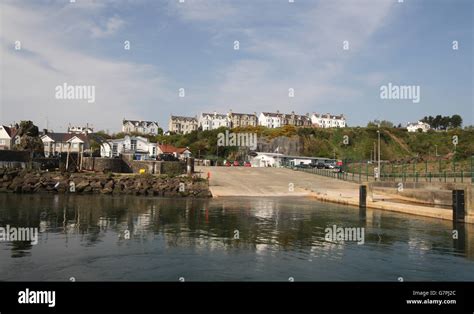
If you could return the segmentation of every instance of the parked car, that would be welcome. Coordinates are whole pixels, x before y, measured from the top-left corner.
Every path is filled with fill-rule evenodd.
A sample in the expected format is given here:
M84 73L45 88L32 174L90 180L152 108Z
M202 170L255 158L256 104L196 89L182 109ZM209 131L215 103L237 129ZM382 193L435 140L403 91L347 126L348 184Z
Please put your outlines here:
M335 167L336 166L332 163L325 163L324 166L325 169L334 169Z
M233 164L229 161L226 161L224 165L227 167L229 167Z
M234 161L233 166L240 166L240 165L239 161L235 160L237 161Z
M251 163L247 161L244 163L244 167L251 167Z
M316 168L319 169L323 169L325 168L325 164L322 162L317 162L316 164Z

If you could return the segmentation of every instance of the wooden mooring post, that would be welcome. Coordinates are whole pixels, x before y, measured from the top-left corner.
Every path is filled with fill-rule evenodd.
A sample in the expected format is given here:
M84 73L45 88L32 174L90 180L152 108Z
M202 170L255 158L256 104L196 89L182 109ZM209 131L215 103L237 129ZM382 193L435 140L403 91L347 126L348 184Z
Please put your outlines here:
M452 198L453 218L453 222L456 223L462 223L464 222L465 212L465 195L464 190L453 190L452 193Z

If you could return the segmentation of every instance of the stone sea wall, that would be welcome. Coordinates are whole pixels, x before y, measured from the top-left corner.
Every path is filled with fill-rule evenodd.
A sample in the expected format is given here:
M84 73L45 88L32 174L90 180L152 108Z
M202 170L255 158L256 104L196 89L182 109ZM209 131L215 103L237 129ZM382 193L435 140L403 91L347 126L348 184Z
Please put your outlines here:
M0 169L0 192L15 193L53 193L98 194L123 194L157 196L172 197L211 197L207 181L199 178L181 177L172 177L165 175L160 176L147 174L142 175L136 174L108 174L86 173L68 173L15 169Z

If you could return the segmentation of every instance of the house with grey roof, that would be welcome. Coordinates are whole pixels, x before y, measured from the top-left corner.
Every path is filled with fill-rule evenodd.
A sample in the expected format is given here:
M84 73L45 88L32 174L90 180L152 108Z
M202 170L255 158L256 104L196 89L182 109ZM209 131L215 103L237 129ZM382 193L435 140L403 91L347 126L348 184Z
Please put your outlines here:
M129 134L132 133L138 133L146 135L157 135L158 133L159 126L157 122L155 121L132 120L131 120L123 119L122 126L122 132Z

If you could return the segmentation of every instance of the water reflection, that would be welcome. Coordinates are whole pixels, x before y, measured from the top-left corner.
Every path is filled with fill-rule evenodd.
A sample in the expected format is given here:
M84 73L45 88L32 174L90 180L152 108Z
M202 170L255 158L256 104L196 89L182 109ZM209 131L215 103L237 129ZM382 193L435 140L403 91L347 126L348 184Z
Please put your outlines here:
M80 260L92 252L96 258L106 257L115 260L117 253L121 259L143 255L170 263L183 254L185 258L178 261L188 264L188 268L205 267L225 277L231 270L215 263L212 258L221 259L233 258L232 263L248 263L253 265L252 271L261 274L298 266L296 272L301 272L313 280L323 278L332 279L359 278L354 274L346 272L353 267L383 268L400 259L399 253L406 257L406 272L419 271L420 263L428 263L430 267L441 267L445 264L462 263L462 267L472 267L474 258L474 231L471 225L458 226L459 238L453 241L450 222L391 213L367 209L361 212L356 208L325 204L302 198L288 199L266 198L184 199L171 199L123 196L117 197L101 196L16 195L4 194L0 196L0 226L6 225L38 227L40 232L39 243L34 247L28 242L0 243L0 258L8 261L7 251L10 258L29 258L35 263L36 255L49 254L52 259L71 249L76 260L68 261L74 265L79 264ZM333 225L365 228L365 244L347 243L332 243L324 240L326 228ZM243 278L245 271L240 274L236 272L229 278ZM208 259L207 264L199 266L199 257ZM312 264L299 265L300 262L318 264L319 269L314 269ZM426 278L440 275L425 273ZM0 280L5 273L0 267ZM411 263L415 259L415 267Z

